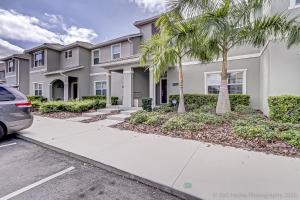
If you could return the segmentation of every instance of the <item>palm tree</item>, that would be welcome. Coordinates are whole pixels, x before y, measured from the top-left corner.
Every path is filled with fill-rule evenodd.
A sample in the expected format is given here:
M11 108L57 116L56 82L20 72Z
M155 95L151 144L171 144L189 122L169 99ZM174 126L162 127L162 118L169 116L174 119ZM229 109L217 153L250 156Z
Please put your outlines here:
M206 35L206 39L203 42L207 43L209 47L209 44L216 44L214 51L210 51L210 56L218 59L221 54L222 64L221 80L216 112L221 115L231 111L228 89L227 77L228 61L228 54L231 49L241 45L251 45L255 47L260 47L264 45L271 39L282 39L287 38L289 48L292 44L298 44L300 40L300 29L296 21L296 18L290 18L287 13L281 13L269 15L264 15L261 11L264 5L268 4L270 0L168 0L171 12L175 12L187 17L189 21L193 21L198 28L196 30L200 36L197 40L203 40L203 35Z
M153 35L151 39L143 44L141 49L142 53L140 61L142 65L146 66L148 68L152 68L154 72L154 78L156 83L159 82L161 76L165 74L170 66L178 66L179 93L179 97L178 113L184 113L185 111L184 99L183 84L182 59L187 56L188 57L192 56L196 52L200 56L202 60L208 59L206 52L201 52L201 45L197 44L193 34L195 30L192 23L188 21L184 21L182 17L175 13L168 13L164 14L157 20L156 25L160 30L158 34ZM194 47L194 51L190 50Z

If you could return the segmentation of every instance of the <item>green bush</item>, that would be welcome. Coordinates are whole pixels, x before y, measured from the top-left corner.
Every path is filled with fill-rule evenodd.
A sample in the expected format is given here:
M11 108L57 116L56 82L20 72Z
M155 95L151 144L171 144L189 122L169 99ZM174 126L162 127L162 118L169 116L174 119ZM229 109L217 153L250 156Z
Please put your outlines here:
M216 106L214 105L204 105L199 108L194 110L194 112L199 112L210 113L215 114L216 112Z
M175 108L170 106L167 104L166 105L162 105L154 108L153 109L154 112L167 113L176 111L175 110Z
M27 98L28 100L34 102L32 101L46 102L47 100L48 99L42 96L27 96Z
M150 112L152 111L152 98L145 97L147 98L143 98L142 101L142 106L143 110Z
M132 114L130 118L130 121L128 121L132 124L141 124L147 121L149 117L149 116L151 113L144 111L139 111L137 112Z
M300 131L298 130L289 130L284 132L283 132L279 134L279 138L283 140L286 140L289 144L294 146L300 149Z
M269 97L268 101L270 110L270 118L273 120L281 122L287 122L291 123L298 124L300 123L300 96L278 96L274 97Z
M239 113L240 114L247 115L254 114L258 111L256 111L252 108L249 106L241 105L237 105L235 108L235 112Z
M173 117L168 120L163 124L162 128L167 131L171 131L178 130L176 131L185 130L196 131L201 130L204 126L204 124L192 121L189 121L186 116L187 115L181 115Z
M40 101L31 101L32 103L32 109L35 111L39 110L39 109L43 103Z
M148 115L147 119L144 123L144 124L156 126L161 125L168 119L166 115L162 115L161 113L150 113L152 114Z
M214 105L216 106L218 98L218 95L210 94L206 95L202 94L185 94L184 96L185 104L186 106L193 105L193 107L197 107L200 108L201 106L208 105ZM249 95L237 94L230 94L230 100L232 109L234 110L237 105L242 105L249 106L250 104L250 97ZM179 95L170 95L169 98L169 102L171 106L172 104L172 100L175 99L176 99L177 102L179 102Z
M96 95L98 96L82 96L82 100L104 100L104 101L106 100L106 96L100 95ZM111 104L114 105L118 105L118 97L112 96L111 99Z
M87 100L83 101L52 101L44 103L40 106L39 111L46 113L57 112L73 112L77 113L84 112L89 110L94 109L104 108L106 105L105 101L97 100Z

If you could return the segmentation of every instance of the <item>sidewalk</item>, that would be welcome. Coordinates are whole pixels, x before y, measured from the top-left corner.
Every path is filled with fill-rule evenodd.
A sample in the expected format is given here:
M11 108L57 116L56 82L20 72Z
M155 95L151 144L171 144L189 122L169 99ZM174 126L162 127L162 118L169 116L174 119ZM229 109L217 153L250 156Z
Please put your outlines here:
M31 128L21 132L22 136L27 138L92 160L152 182L164 187L165 190L178 194L182 192L201 199L234 199L238 200L249 199L300 199L300 159L295 159L286 157L270 155L217 145L162 136L141 134L129 131L123 131L106 126L114 121L105 120L87 124L76 122L38 117L35 117L34 123Z

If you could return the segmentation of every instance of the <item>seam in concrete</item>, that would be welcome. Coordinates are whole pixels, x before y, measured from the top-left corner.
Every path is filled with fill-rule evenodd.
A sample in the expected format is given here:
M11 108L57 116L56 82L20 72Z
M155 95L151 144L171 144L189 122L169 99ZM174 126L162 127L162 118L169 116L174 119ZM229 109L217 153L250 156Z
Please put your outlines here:
M130 180L137 181L145 185L156 188L162 191L177 197L184 200L201 200L201 199L197 197L190 194L188 194L173 188L173 187L168 186L149 180L122 170L105 164L99 162L79 155L59 148L52 146L36 140L27 137L19 134L15 135L19 138L24 140L38 145L43 147L54 151L67 156L74 158L83 162L88 163L99 168L115 174L126 178Z
M178 175L175 179L173 183L172 184L173 189L174 187L174 186L177 181L184 171L185 169L191 161L194 156L199 149L200 147L200 143L195 150L191 155L187 162L186 163Z

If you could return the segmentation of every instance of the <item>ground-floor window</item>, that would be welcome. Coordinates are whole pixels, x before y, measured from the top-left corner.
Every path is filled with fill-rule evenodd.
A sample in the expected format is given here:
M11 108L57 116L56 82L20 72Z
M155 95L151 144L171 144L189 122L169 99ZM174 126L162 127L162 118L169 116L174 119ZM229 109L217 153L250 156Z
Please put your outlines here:
M246 70L231 70L233 71L228 71L228 89L230 94L246 94ZM218 94L220 89L221 77L221 72L206 72L205 75L205 90L206 94Z
M106 81L98 81L96 82L95 83L95 95L101 95L106 96L107 86Z
M37 96L42 96L43 92L42 93L43 88L43 84L41 83L34 83L34 95Z

